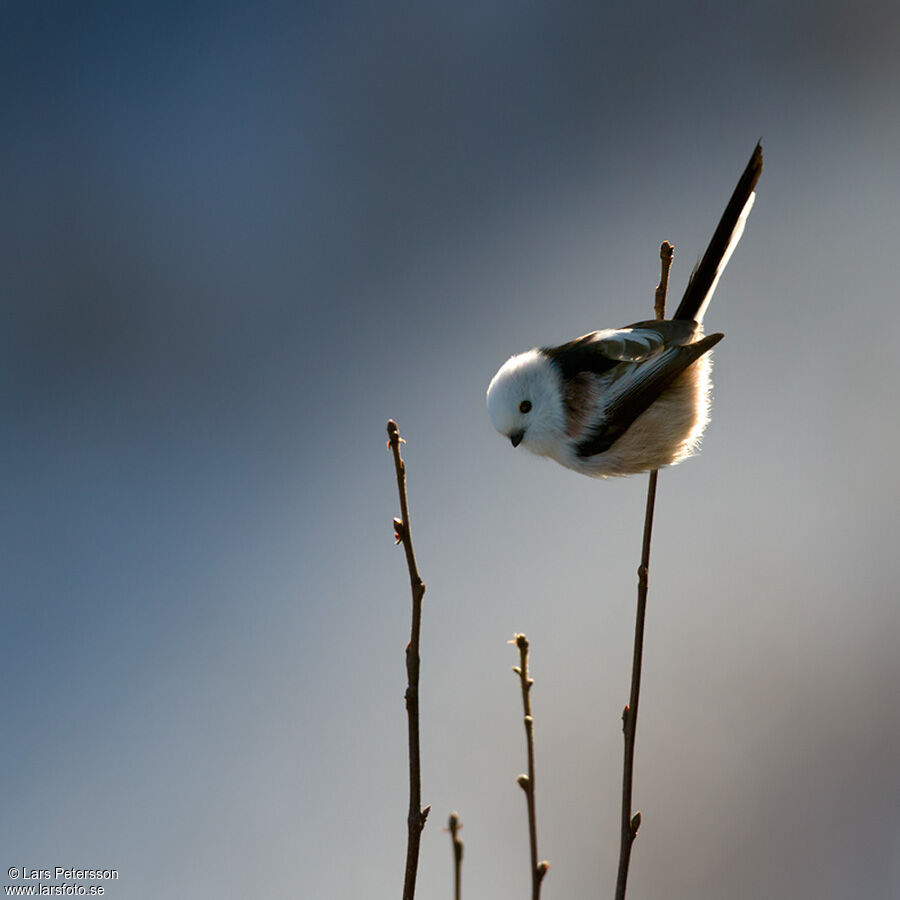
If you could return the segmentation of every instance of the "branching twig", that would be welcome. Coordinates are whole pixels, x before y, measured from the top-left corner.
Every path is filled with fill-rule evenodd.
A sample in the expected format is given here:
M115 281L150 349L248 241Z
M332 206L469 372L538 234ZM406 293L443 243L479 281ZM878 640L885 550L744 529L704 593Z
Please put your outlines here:
M394 458L401 512L400 518L393 519L396 541L403 544L409 572L412 597L412 614L411 637L406 649L406 663L408 682L405 697L408 719L410 794L408 817L408 839L403 900L414 900L421 834L431 806L421 809L421 787L418 690L420 657L419 653L422 601L426 588L418 572L412 544L406 486L406 468L400 452L401 439L396 421L389 420L387 424L388 444Z
M449 817L448 826L448 830L451 836L454 862L454 900L461 900L461 869L463 854L463 843L458 836L458 832L462 827L457 812L452 812Z
M532 900L539 900L541 883L550 865L546 860L538 863L535 797L535 775L533 723L530 700L530 692L533 682L528 673L528 657L529 643L525 634L516 634L510 643L515 643L520 653L520 665L512 669L520 677L524 714L524 723L526 736L528 767L528 773L519 775L517 782L526 794L529 826L531 879L532 883Z
M641 560L638 572L638 592L630 700L623 710L624 754L620 852L615 900L624 900L626 891L631 849L641 823L641 812L632 814L632 793L635 744L641 677L644 629L648 584L650 550L658 471L650 472L646 507ZM655 293L655 311L657 319L664 319L668 279L674 251L673 246L664 240L660 248L661 268L660 281Z

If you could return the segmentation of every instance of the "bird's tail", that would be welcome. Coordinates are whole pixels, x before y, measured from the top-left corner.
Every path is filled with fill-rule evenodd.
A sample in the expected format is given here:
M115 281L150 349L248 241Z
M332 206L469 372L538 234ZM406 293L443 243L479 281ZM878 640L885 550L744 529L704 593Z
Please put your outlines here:
M704 255L692 274L680 304L673 318L701 322L721 275L741 237L755 198L754 189L762 171L763 162L761 144L758 143L733 193Z

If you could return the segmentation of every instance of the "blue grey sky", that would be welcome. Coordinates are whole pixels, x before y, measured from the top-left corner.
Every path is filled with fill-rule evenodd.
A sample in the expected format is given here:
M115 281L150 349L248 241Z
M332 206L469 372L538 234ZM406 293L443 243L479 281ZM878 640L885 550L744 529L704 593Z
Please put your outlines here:
M541 854L551 860L545 899L611 895L618 844L622 706L627 695L645 477L596 482L511 449L492 429L483 404L487 382L510 353L650 316L661 239L675 243L674 302L759 137L766 161L752 218L706 318L727 337L716 349L714 414L700 456L660 475L634 797L644 817L632 862L629 897L888 899L900 894L898 517L897 235L900 231L900 6L884 2L638 3L71 3L15 1L0 5L1 452L0 884L9 866L117 867L109 897L376 899L400 895L407 805L403 651L409 628L408 580L389 523L398 510L384 423L394 416L406 437L414 536L427 591L422 638L423 800L434 807L423 837L418 897L450 897L450 841L440 828L455 808L465 824L464 897L500 900L528 895L527 828L516 776L525 765L512 633L532 638Z

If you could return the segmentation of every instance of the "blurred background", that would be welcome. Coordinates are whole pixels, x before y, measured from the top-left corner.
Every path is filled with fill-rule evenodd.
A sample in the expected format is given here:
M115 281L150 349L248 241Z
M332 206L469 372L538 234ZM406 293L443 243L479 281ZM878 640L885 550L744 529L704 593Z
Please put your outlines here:
M660 474L634 798L644 822L632 858L629 898L894 898L900 895L898 513L897 236L900 231L900 7L890 2L637 3L47 2L9 0L0 7L1 444L0 881L9 866L117 867L110 898L207 897L397 898L402 887L407 796L404 647L409 635L409 581L390 523L399 510L384 422L394 416L405 435L414 541L426 584L421 672L423 801L434 806L423 836L418 898L451 897L450 810L464 821L464 898L498 900L528 896L526 803L514 780L526 763L512 633L532 639L540 854L551 861L544 898L612 896L618 848L622 707L627 698L646 477L597 482L512 449L490 427L483 401L488 380L510 353L651 316L661 239L676 244L670 301L675 304L758 137L766 160L751 221L706 318L728 337L716 350L714 413L701 456Z

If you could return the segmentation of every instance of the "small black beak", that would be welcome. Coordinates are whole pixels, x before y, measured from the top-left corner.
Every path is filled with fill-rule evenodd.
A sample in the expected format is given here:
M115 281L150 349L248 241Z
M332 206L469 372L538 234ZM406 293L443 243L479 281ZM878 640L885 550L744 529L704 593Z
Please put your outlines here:
M522 441L524 437L524 430L522 431L516 431L509 435L511 443L514 448L518 446Z

